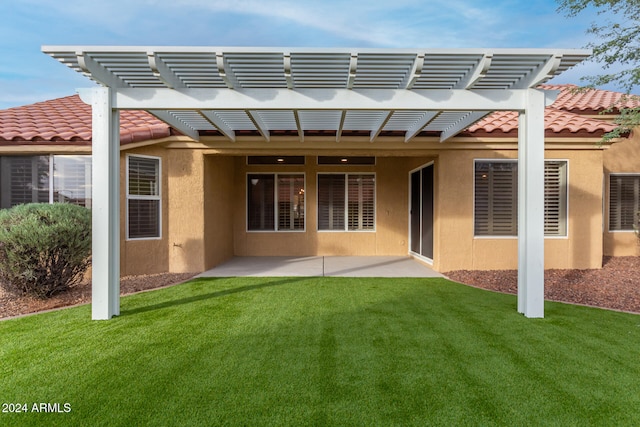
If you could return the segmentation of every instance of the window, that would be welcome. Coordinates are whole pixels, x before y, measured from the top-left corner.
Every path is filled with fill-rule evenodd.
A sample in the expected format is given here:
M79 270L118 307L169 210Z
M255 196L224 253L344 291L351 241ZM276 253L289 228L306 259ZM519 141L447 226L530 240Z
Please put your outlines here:
M305 165L305 156L247 156L247 164L250 165Z
M609 231L633 231L638 219L638 213L640 210L640 175L624 174L626 175L610 175L609 192Z
M567 161L545 161L544 201L544 230L546 236L567 236Z
M299 231L305 229L305 190L303 174L247 174L247 229L251 231Z
M355 156L318 156L317 161L318 165L375 165L375 157Z
M127 239L148 239L161 237L161 169L160 158L143 156L127 156Z
M375 178L373 174L318 174L318 230L345 230L354 231L375 229Z
M44 203L64 202L71 203L91 208L91 157L87 155L45 155L43 156L6 156L0 157L0 208L9 208L19 204L39 202Z
M474 236L517 236L517 208L518 174L516 161L476 161L475 166L474 223ZM545 214L544 227L546 236L565 236L567 232L567 161L545 161L545 175L544 179L545 193L544 210Z

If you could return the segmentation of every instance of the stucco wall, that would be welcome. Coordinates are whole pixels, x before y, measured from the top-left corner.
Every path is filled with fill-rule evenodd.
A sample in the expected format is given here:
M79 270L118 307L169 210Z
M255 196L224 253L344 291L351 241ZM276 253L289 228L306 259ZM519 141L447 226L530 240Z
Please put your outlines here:
M120 270L122 275L155 274L169 271L167 236L168 232L168 223L167 219L170 213L168 201L168 197L167 150L155 146L126 151L121 154L120 171L120 188L121 196L120 201L121 233ZM162 224L161 229L161 239L126 240L126 217L127 213L126 186L126 169L127 155L142 155L160 157L161 161L161 180L162 184L161 193L162 198L161 211Z
M195 150L169 150L167 173L169 181L169 187L167 196L169 208L168 222L169 226L168 246L169 258L169 272L202 272L205 268L204 252L205 242L205 237L204 201L205 197L204 184L204 158L201 151Z
M640 130L638 128L630 138L614 144L604 153L604 165L606 200L604 208L605 212L604 235L604 255L609 256L636 256L640 255L640 243L634 231L621 231L609 232L609 176L613 173L629 173L640 174Z
M517 239L510 237L491 238L487 237L474 237L473 216L473 175L475 159L515 159L518 153L514 150L502 150L494 151L448 151L441 153L438 160L439 192L436 207L438 222L434 266L441 271L464 269L490 270L495 269L517 269ZM545 268L601 268L602 244L602 199L600 190L602 186L602 151L595 150L546 150L545 159L560 159L568 161L568 237L545 237Z
M211 268L227 260L233 256L233 204L235 192L234 183L235 158L224 156L204 156L204 242L205 256L204 265L205 269Z

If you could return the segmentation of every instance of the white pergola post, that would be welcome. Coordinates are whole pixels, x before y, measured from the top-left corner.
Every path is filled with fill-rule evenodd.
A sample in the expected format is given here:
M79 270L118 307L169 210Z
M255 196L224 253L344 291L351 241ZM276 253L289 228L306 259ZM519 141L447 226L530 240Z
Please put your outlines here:
M107 87L100 87L91 90L92 120L92 185L93 189L92 200L92 320L106 320L120 313L120 268L119 264L120 252L120 221L119 200L120 162L119 125L119 112L112 107L112 90Z
M518 144L518 289L517 296L518 312L522 313L529 318L544 318L544 119L545 97L543 92L533 89L527 89L525 97L525 110L520 112L519 121Z

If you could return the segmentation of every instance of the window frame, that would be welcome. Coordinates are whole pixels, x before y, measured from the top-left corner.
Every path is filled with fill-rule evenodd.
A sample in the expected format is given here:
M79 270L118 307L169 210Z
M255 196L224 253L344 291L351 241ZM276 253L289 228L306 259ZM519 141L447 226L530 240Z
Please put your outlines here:
M473 220L473 235L474 239L518 239L518 232L514 235L480 235L476 234L476 216L477 212L476 205L476 165L479 163L511 163L518 164L518 159L500 159L483 158L479 159L474 159L473 174L473 194L472 198ZM569 179L570 175L569 170L569 163L568 159L558 159L552 158L544 160L546 166L547 163L564 163L565 169L564 177L565 183L564 187L565 189L562 199L564 203L564 234L545 234L544 239L568 239L569 235L569 215L570 209L569 202L570 198L569 196L570 190ZM517 212L518 208L516 199L516 231L517 229ZM516 181L516 191L519 189ZM547 221L545 216L545 227ZM518 176L516 172L516 180Z
M126 167L125 194L126 194L125 201L126 205L125 210L125 237L126 241L162 240L163 236L163 223L162 188L163 184L162 177L162 158L157 156L134 154L127 154L125 163ZM158 202L158 235L149 237L131 237L130 233L129 214L130 208L129 200L153 200ZM131 195L129 186L130 180L130 158L136 158L156 160L158 161L158 174L157 179L158 191L158 195Z
M271 172L252 171L246 172L245 181L245 232L250 233L302 233L306 232L307 211L307 186L306 173L294 171L288 172ZM251 175L269 175L273 176L274 182L274 193L273 198L274 208L274 224L273 229L268 229L262 230L249 228L249 180ZM304 199L302 205L302 210L304 215L303 220L303 227L300 229L279 229L279 187L278 176L298 176L303 178L303 185Z
M318 172L316 182L316 231L321 233L350 232L360 233L373 232L375 233L377 229L377 177L375 172ZM319 177L322 175L332 175L343 176L345 184L344 193L344 228L340 229L320 229L320 181ZM373 199L372 203L373 209L373 219L372 217L373 227L370 229L349 229L349 176L364 176L370 176L373 180Z
M611 186L612 178L619 177L632 177L638 179L640 182L640 173L628 172L630 173L610 173L608 176L608 184L606 189L607 193L607 231L611 233L636 233L636 230L632 229L611 229L612 217L612 208L611 210L612 197ZM636 202L640 209L640 192L638 198Z

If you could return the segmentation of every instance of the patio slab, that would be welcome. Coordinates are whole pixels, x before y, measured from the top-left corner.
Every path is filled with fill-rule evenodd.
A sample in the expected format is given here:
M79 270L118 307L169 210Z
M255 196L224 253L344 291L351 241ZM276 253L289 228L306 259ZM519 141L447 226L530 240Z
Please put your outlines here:
M220 265L197 276L198 277L225 277L248 276L259 277L274 276L278 277L295 276L325 276L348 277L446 277L424 264L409 256L311 256L307 257L235 257Z

